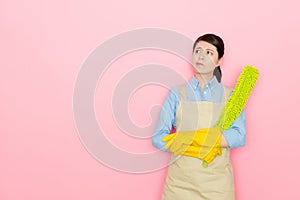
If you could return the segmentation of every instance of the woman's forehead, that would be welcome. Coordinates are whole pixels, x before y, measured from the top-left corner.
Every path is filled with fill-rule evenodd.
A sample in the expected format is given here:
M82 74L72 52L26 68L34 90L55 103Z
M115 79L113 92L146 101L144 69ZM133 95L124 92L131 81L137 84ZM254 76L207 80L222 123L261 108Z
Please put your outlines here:
M199 43L198 41L195 47L195 49L200 48L214 50L212 51L217 51L216 47L213 45L207 42L203 41L199 41Z

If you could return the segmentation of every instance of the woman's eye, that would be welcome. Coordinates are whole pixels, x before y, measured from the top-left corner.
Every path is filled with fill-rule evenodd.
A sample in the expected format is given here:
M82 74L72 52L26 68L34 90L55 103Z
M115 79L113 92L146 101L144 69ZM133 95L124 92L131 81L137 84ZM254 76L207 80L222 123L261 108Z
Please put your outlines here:
M207 51L208 56L209 55L213 55L213 53L211 51Z

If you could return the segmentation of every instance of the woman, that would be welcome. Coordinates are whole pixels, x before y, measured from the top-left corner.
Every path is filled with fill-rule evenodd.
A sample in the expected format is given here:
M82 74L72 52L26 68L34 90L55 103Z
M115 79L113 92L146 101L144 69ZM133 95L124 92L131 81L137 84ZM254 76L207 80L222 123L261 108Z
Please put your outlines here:
M169 166L163 190L162 197L163 200L203 199L208 200L231 200L235 199L234 179L230 157L230 148L237 148L245 145L246 127L244 110L234 122L228 130L221 131L220 128L216 130L212 128L219 117L220 113L232 91L232 89L221 84L221 79L222 75L220 67L224 53L224 45L223 41L219 36L212 34L205 34L197 39L193 45L192 64L194 71L194 75L187 84L173 87L168 94L163 104L152 140L153 146L167 153L166 143L164 139L169 136L172 125L176 128L176 133L185 132L195 130L211 130L218 135L220 139L218 145L222 151L214 155L211 162L206 168L202 167L204 157L198 156L193 156L184 152L179 156L172 154L171 160L174 161ZM171 147L173 153L177 150ZM196 148L201 150L201 146Z

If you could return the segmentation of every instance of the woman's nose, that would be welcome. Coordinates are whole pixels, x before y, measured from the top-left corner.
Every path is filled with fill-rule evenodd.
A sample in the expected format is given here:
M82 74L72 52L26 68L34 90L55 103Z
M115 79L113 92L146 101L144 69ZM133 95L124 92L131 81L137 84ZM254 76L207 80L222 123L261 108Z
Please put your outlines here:
M200 60L204 60L204 55L202 54L200 54L198 58Z

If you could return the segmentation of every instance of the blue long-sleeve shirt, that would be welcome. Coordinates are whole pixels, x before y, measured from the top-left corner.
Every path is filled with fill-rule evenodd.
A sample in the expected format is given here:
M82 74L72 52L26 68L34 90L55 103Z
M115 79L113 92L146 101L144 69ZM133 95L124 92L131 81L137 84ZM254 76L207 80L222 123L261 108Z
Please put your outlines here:
M156 127L152 136L152 145L158 149L162 151L167 151L163 148L166 143L162 141L163 137L169 134L173 124L176 129L176 112L178 104L180 100L180 95L179 86L174 86L169 92L162 106L160 113L159 118L157 122ZM224 89L224 85L218 82L215 76L213 78L210 82L206 84L203 91L200 90L200 81L193 76L191 80L186 84L186 97L188 101L208 101L217 103L222 101L223 93ZM235 120L229 129L222 132L227 141L230 148L235 148L240 147L245 145L246 139L246 121L244 109L239 117Z

